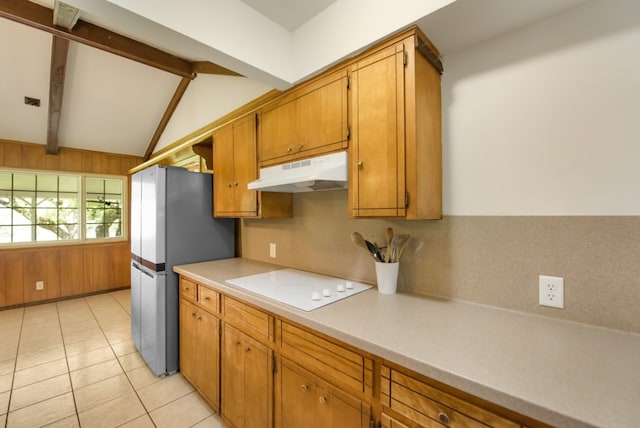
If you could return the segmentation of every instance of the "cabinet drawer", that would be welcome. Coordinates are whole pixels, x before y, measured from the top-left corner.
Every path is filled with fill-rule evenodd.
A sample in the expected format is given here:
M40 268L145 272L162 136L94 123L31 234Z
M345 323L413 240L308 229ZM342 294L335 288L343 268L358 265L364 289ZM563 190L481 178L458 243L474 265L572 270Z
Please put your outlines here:
M366 391L369 383L367 379L371 368L370 361L363 356L340 345L320 337L314 334L282 321L281 326L281 350L291 360L315 373L322 373L323 377L339 386L344 386L359 391Z
M219 293L216 292L202 285L198 285L198 302L202 307L210 312L215 313L219 313Z
M381 372L381 397L384 405L407 417L411 420L425 426L433 425L436 421L450 427L495 427L516 428L520 425L462 399L454 396L420 380L384 366Z
M266 313L252 307L241 302L225 296L223 300L223 310L224 318L226 322L235 326L253 338L266 344L273 335L273 318Z
M180 292L182 297L190 301L195 302L196 300L196 296L197 284L183 277L180 277Z

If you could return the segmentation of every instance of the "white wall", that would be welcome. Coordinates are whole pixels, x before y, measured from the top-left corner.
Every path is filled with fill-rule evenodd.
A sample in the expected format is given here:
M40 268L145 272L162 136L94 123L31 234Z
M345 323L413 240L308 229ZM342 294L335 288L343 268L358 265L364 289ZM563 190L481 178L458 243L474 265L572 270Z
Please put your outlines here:
M51 58L51 35L45 32L33 31L23 25L4 19L0 19L0 43L2 55L0 59L0 121L0 138L42 144L46 144L49 97L49 68L41 67L41 58ZM41 99L40 108L24 104L24 96ZM1 66L9 63L15 66ZM14 43L15 39L22 43Z
M444 213L450 215L640 215L640 2L618 0L591 2L556 16L528 26L472 48L448 55L444 58L445 70L443 79Z
M263 84L247 78L241 77L200 74L195 80L191 82L159 141L155 150L157 151L212 122L239 107L268 92L271 88Z

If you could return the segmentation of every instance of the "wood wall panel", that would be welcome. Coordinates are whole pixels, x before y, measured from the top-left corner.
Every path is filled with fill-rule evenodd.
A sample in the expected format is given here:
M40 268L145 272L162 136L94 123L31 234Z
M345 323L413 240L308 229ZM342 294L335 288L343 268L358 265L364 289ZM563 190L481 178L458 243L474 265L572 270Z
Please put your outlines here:
M126 241L113 243L49 246L27 248L3 249L0 255L0 307L9 306L125 287L130 286L130 243ZM81 150L61 147L58 155L47 155L43 145L4 140L0 140L0 167L84 173L118 175L128 175L128 171L143 161L142 157ZM44 291L36 291L34 283L39 280L45 281Z
M46 252L34 250L22 253L22 261L24 268L22 277L23 297L25 302L33 302L47 299L47 294L49 282L47 276L47 253L54 253L56 250ZM42 290L36 290L36 281L43 281L45 288Z
M46 270L47 284L45 284L45 289L47 293L47 299L53 299L61 297L61 277L60 250L54 251L47 251L45 260Z
M4 166L22 168L22 145L9 144L5 146L5 153Z
M23 277L24 267L22 254L6 253L4 255L5 269L3 281L5 288L5 305L7 306L19 304L24 302L23 293Z
M5 140L0 140L0 167L6 167L45 170L120 175L128 175L128 170L143 162L142 157L67 148L61 147L58 155L50 155L46 153L44 145L18 142Z
M22 168L32 169L36 169L41 170L46 168L46 155L44 146L34 145L25 146L22 147Z
M60 276L61 280L60 287L60 296L65 297L82 294L84 291L84 273L83 248L75 247L68 248L63 248L59 250L60 266Z

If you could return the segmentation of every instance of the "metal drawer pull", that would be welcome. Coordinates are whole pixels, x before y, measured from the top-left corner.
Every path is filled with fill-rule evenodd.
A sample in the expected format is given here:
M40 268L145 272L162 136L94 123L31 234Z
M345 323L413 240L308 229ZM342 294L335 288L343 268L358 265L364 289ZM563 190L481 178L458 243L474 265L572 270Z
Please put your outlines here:
M302 390L306 392L307 390L308 392L308 386L306 384L302 384L301 387Z
M327 400L326 397L322 396L320 396L319 399L320 404L326 404Z
M449 418L447 414L443 412L441 412L438 414L438 418L440 422L444 424L448 424L449 422Z
M251 351L251 347L250 349L249 347L245 349L245 352L248 353Z

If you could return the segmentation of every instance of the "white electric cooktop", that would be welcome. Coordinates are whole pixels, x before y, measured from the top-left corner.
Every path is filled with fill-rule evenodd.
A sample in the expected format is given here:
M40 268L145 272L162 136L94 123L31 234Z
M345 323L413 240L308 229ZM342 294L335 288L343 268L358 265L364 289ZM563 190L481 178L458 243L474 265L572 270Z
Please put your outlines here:
M225 281L229 284L305 311L310 311L354 295L371 288L371 286L352 281L310 273L293 269L285 269L231 279Z

